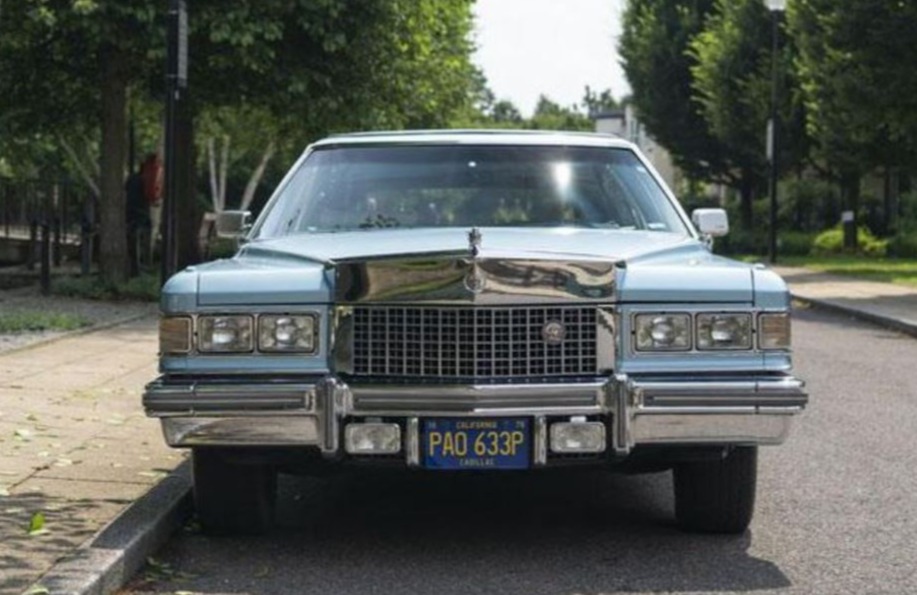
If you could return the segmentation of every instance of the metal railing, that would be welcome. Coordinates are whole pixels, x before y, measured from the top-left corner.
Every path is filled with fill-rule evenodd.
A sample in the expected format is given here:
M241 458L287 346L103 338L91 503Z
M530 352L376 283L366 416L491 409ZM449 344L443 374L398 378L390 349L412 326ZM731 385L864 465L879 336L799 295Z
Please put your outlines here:
M38 263L41 268L41 281L44 291L50 288L50 266L61 266L65 248L71 246L79 247L82 273L88 275L93 257L93 245L95 237L95 199L84 186L68 180L13 180L0 178L0 242L26 244L27 248L20 252L21 256L5 264L25 264L31 271ZM6 250L7 258L16 251Z

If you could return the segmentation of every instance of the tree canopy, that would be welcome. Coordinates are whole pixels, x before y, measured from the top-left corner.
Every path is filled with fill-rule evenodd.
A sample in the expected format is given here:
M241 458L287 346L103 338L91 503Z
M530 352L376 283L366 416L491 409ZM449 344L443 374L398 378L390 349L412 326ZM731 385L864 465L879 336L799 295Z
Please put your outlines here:
M714 9L714 0L629 0L623 19L623 29L619 44L623 67L632 89L632 101L648 133L669 150L676 165L692 177L703 179L716 179L730 174L725 147L712 134L702 114L702 106L694 92L692 70L698 60L688 51L692 41L703 29L706 18Z
M292 145L301 149L309 140L336 130L445 126L473 101L474 68L471 63L471 0L238 0L230 3L216 0L189 1L190 58L188 119L192 120L210 110L253 110L268 114L278 126L253 135L283 134ZM66 138L98 138L103 274L117 281L126 275L123 185L126 161L127 112L129 100L144 103L160 102L164 99L165 5L162 1L140 0L128 3L111 0L26 0L2 7L0 37L0 151L18 153L15 145L42 139L56 147L59 162L67 161ZM265 146L270 138L244 140Z

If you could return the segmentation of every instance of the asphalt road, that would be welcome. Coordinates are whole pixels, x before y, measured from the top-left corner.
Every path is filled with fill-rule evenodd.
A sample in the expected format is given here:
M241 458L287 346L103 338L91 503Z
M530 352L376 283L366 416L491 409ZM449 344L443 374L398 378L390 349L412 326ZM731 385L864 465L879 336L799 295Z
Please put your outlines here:
M344 593L489 593L552 594L740 592L819 593L916 593L917 581L917 340L823 312L798 311L794 331L798 374L808 381L813 401L784 446L761 449L757 512L750 531L739 538L682 534L674 526L670 474L627 477L598 472L521 476L451 476L363 473L322 480L282 479L279 528L264 537L211 539L189 530L175 537L130 587L136 593L255 593L259 594Z

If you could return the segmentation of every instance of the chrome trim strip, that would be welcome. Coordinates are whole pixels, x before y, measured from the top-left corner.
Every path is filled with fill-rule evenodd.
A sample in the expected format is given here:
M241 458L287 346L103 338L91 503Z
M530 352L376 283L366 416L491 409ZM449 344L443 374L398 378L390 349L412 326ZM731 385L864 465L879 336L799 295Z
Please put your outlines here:
M146 385L141 401L148 416L163 417L182 415L194 415L200 413L217 416L221 416L230 411L242 411L253 414L264 413L277 414L286 411L294 411L298 414L305 412L313 412L315 408L315 384L273 384L263 383L235 385L215 384L194 381L184 385L170 385L158 380Z
M340 439L341 421L343 414L343 405L341 397L340 383L336 378L328 377L320 382L316 387L317 403L317 408L321 422L321 448L324 454L334 454L338 452Z
M522 385L478 385L456 386L423 385L403 386L398 385L364 386L350 386L354 412L358 414L378 414L382 412L404 415L407 411L428 414L433 411L449 414L504 411L537 411L578 409L588 412L600 412L602 407L601 393L605 381L591 383Z
M613 370L615 363L618 327L615 310L610 306L598 306L596 314L596 357L597 371L600 373L606 373Z
M534 466L544 466L547 462L547 435L548 433L546 419L544 415L537 415L534 420L533 437L534 446L533 459Z
M419 466L420 462L420 438L419 419L416 417L409 417L406 423L406 434L405 441L406 461L408 466Z

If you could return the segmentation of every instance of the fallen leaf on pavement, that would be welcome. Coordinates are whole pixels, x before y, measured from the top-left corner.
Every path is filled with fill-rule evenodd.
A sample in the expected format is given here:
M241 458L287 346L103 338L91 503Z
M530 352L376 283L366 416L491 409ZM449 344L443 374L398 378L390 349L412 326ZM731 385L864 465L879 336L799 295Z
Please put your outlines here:
M45 528L45 518L43 512L36 512L31 517L28 528L28 536L35 536L44 534L48 532Z

